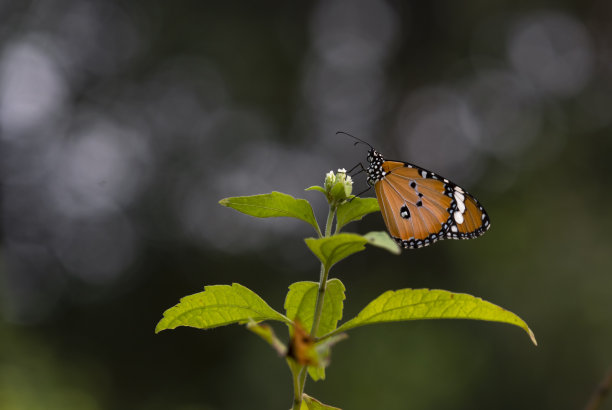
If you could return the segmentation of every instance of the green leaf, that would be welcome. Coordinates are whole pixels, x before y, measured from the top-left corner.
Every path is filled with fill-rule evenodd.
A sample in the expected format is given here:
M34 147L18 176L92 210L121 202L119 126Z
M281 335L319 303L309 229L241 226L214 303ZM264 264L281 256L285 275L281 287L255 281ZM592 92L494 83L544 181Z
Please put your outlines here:
M222 285L206 286L205 291L181 298L178 304L164 312L164 316L157 325L155 330L156 334L163 330L175 328L181 326L187 326L202 329L208 329L234 323L245 323L249 321L276 320L290 323L289 319L273 309L255 293L242 285L235 283L230 286Z
M303 393L302 399L302 403L300 409L301 410L342 410L339 408L326 405L315 399Z
M320 186L312 186L305 189L307 191L318 191L326 195L326 189Z
M278 217L292 217L303 220L313 226L320 235L320 230L315 217L311 206L307 200L301 199L297 199L289 195L278 192L273 192L268 194L225 198L219 201L220 204L234 209L245 214L261 218Z
M317 381L321 379L325 379L325 368L330 364L331 350L332 346L348 337L347 333L342 333L326 338L316 343L315 348L319 362L319 366L308 366L307 369L309 374L314 381Z
M375 198L362 198L356 197L349 201L338 206L337 213L336 232L338 232L348 223L362 219L367 214L380 211L377 199Z
M364 235L367 240L369 244L385 249L394 254L401 254L401 249L394 240L390 237L388 233L384 231L373 231L375 232L370 232Z
M364 250L367 239L360 235L355 234L343 233L329 237L317 238L306 238L305 241L310 250L315 254L327 269L331 268L334 264L354 253Z
M290 287L285 302L286 316L292 320L298 319L306 330L310 330L312 327L318 291L318 282L295 282ZM324 335L336 329L338 321L342 318L345 287L340 280L335 278L327 281L327 284L319 326L317 332L317 336ZM329 348L330 344L327 342L321 345L322 349L317 349L320 355L325 359L320 366L308 366L308 372L313 380L325 379L325 368L329 354Z
M326 376L325 370L325 366L320 365L322 366L308 366L307 369L309 375L312 379L314 381L325 380Z
M442 290L416 289L404 289L396 291L387 291L367 305L357 316L345 323L333 332L333 334L363 325L386 322L429 319L469 319L490 321L506 323L518 326L526 331L535 345L537 344L534 334L523 320L513 313L489 302L467 294L453 293Z
M333 185L330 191L330 196L338 201L342 201L346 200L351 196L352 188L352 183L347 183L343 181L339 181Z
M305 329L309 331L312 327L318 290L318 282L295 282L290 286L285 302L286 316L292 320L299 319ZM342 318L345 287L340 280L335 278L327 281L326 291L321 316L317 333L317 337L328 333L336 329L338 321Z

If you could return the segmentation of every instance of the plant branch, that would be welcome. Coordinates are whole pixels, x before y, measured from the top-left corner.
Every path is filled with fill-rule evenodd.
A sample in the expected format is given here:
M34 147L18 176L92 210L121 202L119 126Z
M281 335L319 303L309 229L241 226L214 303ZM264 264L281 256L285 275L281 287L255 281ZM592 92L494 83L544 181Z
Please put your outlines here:
M585 408L585 410L595 410L599 409L605 398L609 393L612 386L612 369L611 367L592 395L589 402Z

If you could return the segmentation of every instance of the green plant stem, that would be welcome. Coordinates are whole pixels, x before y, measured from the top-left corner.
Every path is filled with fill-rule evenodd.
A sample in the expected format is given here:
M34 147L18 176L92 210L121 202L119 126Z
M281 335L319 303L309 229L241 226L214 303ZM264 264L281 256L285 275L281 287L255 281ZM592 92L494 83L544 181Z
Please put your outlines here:
M310 334L315 337L317 332L323 308L326 288L330 267L323 264L321 264L319 287L315 308L312 328ZM294 399L293 410L299 410L301 406L302 398L303 393L307 376L307 366L302 366L298 374L292 369L294 380ZM332 227L337 207L333 204L330 204L330 206L325 229L325 237L331 236Z
M324 301L328 276L330 267L323 264L321 264L320 278L315 310L312 328L310 334L316 338ZM325 231L325 237L329 237L331 234L333 222L337 208L334 203L330 205Z
M299 382L300 390L299 394L300 402L300 407L304 391L306 379L308 373L307 370L307 366L303 366L301 369L299 376ZM299 406L298 408L295 410L299 410Z
M315 310L311 332L310 332L312 336L316 338L316 336L318 329L323 308L324 301L328 276L329 272L329 267L327 267L322 264L321 268L320 279Z
M336 205L330 203L330 207L327 219L325 230L325 237L326 237L330 236L335 215L337 207Z
M299 366L300 371L295 371L294 367L290 366L292 372L294 388L294 397L292 410L300 410L301 406L303 390L305 380L301 379L305 379L301 376L306 373L306 366Z

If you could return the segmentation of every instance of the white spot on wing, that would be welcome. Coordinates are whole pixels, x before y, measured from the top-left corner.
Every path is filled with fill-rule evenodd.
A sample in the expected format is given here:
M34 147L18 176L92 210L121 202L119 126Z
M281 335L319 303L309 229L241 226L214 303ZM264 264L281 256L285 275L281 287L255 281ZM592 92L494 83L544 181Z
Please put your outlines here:
M464 222L464 218L462 213L460 212L454 212L453 215L453 217L455 221L457 224L461 224Z
M457 200L457 206L460 213L462 214L464 213L466 208L464 203L463 200ZM455 197L456 199L458 198L456 197Z

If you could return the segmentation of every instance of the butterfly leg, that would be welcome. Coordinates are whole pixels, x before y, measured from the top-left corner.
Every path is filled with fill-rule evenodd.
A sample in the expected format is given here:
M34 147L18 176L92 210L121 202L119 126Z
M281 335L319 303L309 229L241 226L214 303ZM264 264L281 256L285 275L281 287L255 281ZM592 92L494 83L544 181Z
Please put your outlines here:
M348 171L347 172L347 176L349 173L351 177L353 177L363 172L367 172L367 170L360 161L352 168ZM357 197L368 191L373 187L369 186L368 187L368 188L353 197ZM351 173L356 170L357 168L358 170L352 174Z
M358 197L367 192L373 187L371 186L368 187L368 188L359 193L355 195L354 196L354 197Z
M366 171L366 169L361 162L359 163L358 163L352 168L348 171L347 170L347 174L353 177L361 173ZM360 168L356 173L352 174L351 174L356 168Z

